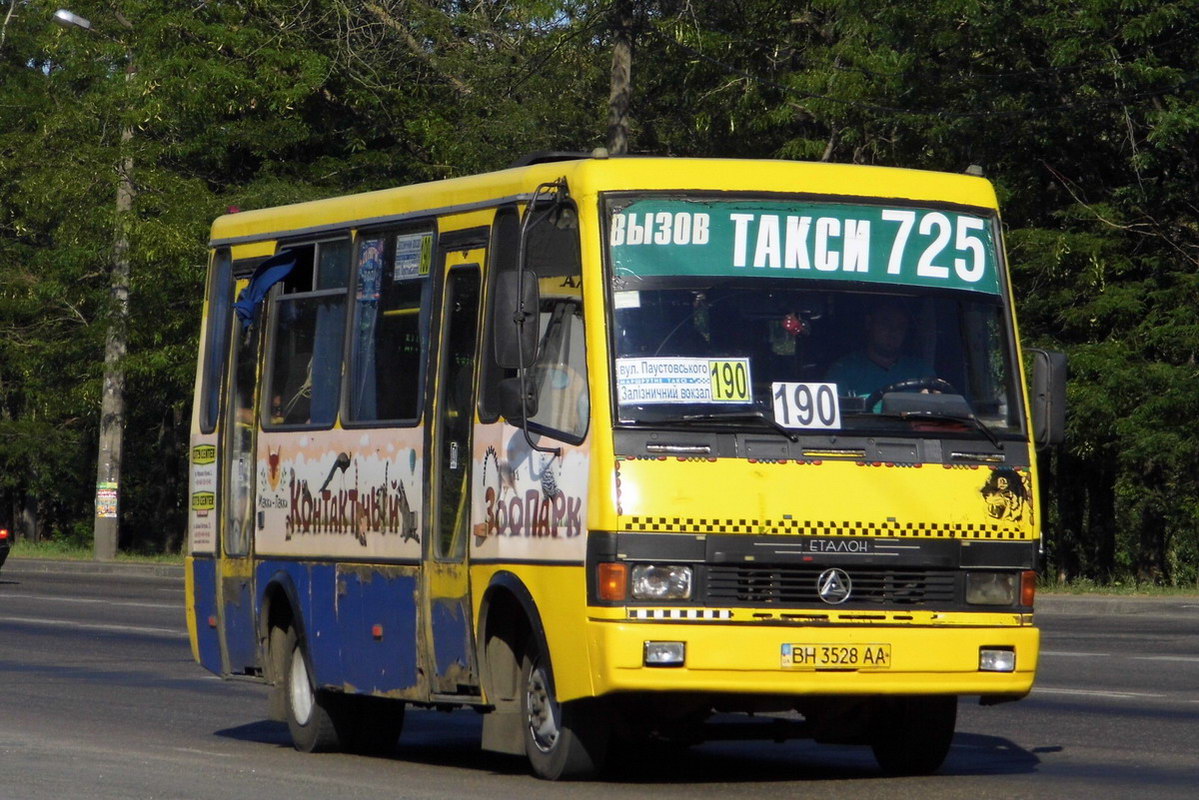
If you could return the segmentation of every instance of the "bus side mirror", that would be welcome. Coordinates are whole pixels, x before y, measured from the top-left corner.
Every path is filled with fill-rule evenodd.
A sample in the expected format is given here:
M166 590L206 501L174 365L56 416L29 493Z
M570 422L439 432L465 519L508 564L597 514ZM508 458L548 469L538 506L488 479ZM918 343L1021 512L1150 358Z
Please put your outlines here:
M511 424L520 425L537 414L538 404L531 381L522 381L519 376L502 380L498 385L498 402L500 414Z
M539 298L538 279L535 273L527 270L501 273L496 276L495 325L495 356L497 364L506 369L523 369L536 362L539 339Z
M1064 353L1033 348L1029 353L1033 356L1031 411L1035 442L1038 447L1062 444L1065 436L1066 383L1067 379L1067 359Z

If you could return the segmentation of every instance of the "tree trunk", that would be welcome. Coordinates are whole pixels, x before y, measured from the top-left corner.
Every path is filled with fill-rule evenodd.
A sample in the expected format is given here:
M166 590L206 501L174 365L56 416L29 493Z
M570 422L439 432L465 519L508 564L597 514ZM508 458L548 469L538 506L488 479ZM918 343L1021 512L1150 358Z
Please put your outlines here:
M611 155L625 155L628 150L628 124L631 90L632 32L632 6L630 0L618 0L612 7L613 31L613 43L609 107L608 150Z

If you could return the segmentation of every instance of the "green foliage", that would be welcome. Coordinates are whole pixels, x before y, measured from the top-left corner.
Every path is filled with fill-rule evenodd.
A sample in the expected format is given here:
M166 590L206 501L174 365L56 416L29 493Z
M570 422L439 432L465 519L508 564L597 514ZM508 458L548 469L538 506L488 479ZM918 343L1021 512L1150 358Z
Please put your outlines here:
M187 429L208 223L228 206L252 208L504 167L523 152L590 149L605 142L614 2L593 0L252 0L79 2L72 10L93 20L98 34L52 27L53 2L19 2L0 39L0 509L33 508L44 533L89 530L101 356L111 302L108 293L119 157L132 156L137 192L131 230L132 271L123 545L176 550L183 534ZM1191 423L1198 415L1199 208L1193 195L1199 172L1199 1L1049 2L934 0L924 3L737 0L646 0L635 3L631 151L679 155L816 159L957 171L981 163L1000 193L1023 338L1032 344L1062 348L1071 356L1070 443L1041 461L1051 569L1058 577L1194 584L1199 578L1199 441Z

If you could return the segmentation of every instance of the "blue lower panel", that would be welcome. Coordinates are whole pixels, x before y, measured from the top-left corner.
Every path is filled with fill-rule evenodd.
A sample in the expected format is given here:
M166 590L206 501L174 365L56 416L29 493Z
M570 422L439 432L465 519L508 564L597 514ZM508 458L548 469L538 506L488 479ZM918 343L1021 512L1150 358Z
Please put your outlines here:
M222 674L222 663L218 629L209 623L216 620L216 563L210 558L195 557L191 562L199 662L203 667L216 674Z
M382 693L412 688L417 685L417 593L419 568L266 561L257 565L257 586L265 588L274 579L291 584L316 684L364 693Z
M343 567L339 575L340 588L344 593L340 599L339 614L343 648L342 659L346 684L360 692L377 694L413 688L417 683L417 572L415 568L401 567L377 568Z
M439 598L432 604L431 615L437 676L445 676L454 673L460 673L467 668L471 634L466 606L467 598L457 598L451 599Z
M341 686L341 650L335 603L335 566L331 563L306 563L286 561L263 561L256 566L256 583L261 597L274 580L288 585L298 607L296 611L300 631L307 647L313 670L313 680L319 686Z
M259 666L258 649L258 641L255 623L257 616L253 598L251 581L246 578L223 578L223 620L228 670L230 674L244 674L254 667Z

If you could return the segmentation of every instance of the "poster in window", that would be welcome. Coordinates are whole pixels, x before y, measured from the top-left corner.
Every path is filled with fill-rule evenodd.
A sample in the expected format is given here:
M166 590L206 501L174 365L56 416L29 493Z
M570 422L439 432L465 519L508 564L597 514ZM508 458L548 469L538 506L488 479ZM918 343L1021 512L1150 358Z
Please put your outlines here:
M396 236L396 246L393 279L397 281L423 278L429 276L432 252L432 233L419 233L417 234L404 234Z
M365 239L360 242L359 255L359 279L356 297L358 301L370 301L379 299L382 276L383 246L383 239Z

